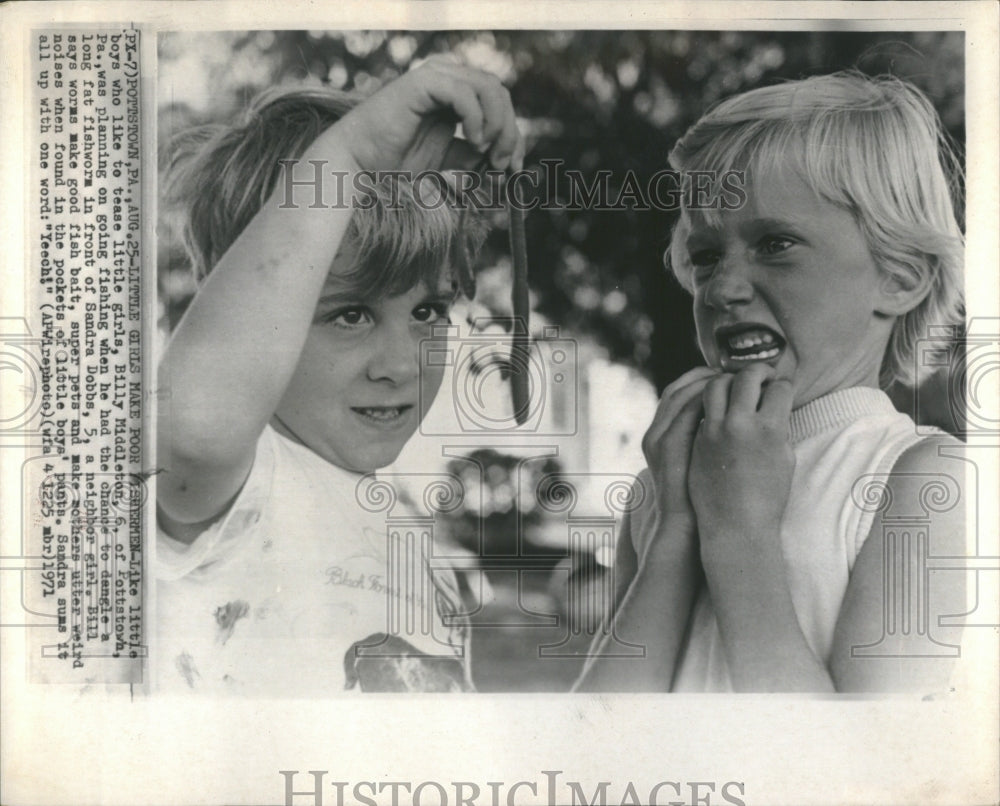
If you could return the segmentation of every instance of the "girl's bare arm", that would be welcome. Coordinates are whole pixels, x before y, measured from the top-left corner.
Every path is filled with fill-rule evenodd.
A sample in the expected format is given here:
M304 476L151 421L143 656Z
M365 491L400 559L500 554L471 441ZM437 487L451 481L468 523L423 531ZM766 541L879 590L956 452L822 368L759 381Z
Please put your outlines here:
M666 389L642 444L650 469L639 476L637 496L646 497L647 506L635 513L646 517L626 517L619 537L616 564L616 608L611 625L614 632L596 641L575 690L669 691L694 600L702 579L694 514L687 491L687 476L693 438L701 413L701 394L707 383L718 373L702 366L685 374ZM641 656L616 657L611 653L620 652L619 641L641 648ZM620 590L628 584L622 599Z
M928 695L946 693L959 651L963 628L940 619L966 613L966 571L933 569L920 574L918 529L911 530L909 543L899 539L886 542L884 512L878 512L855 564L838 620L829 670L838 691L882 692L907 692ZM901 456L886 482L895 512L927 513L927 502L920 500L923 490L933 484L943 493L926 523L927 557L956 558L966 557L965 476L964 445L953 438L935 438L920 442ZM889 529L898 537L901 530Z

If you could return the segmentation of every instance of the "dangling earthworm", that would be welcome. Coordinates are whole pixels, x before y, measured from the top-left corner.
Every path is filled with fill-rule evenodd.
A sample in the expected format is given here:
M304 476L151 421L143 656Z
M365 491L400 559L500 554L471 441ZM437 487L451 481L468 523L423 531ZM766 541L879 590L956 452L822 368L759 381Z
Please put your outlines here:
M456 270L459 287L463 294L470 302L474 299L476 292L476 282L475 271L470 260L465 240L460 237L456 243ZM469 206L467 202L460 208L458 226L458 233L464 233ZM488 156L482 156L472 170L478 174L482 174L488 167L489 163ZM459 143L463 141L452 141ZM450 157L450 153L446 158Z
M513 311L513 328L511 354L511 387L514 416L518 425L523 425L527 420L530 402L530 392L528 368L530 359L529 298L527 253L525 227L525 211L520 202L516 184L508 179L507 207L509 227L509 236L512 261L512 286L511 295Z
M508 174L506 195L510 246L512 260L512 287L511 294L513 313L512 341L510 362L511 370L511 389L514 417L519 426L527 421L530 405L530 390L528 370L530 355L530 335L529 318L530 308L524 207L520 202L517 187ZM456 266L459 285L463 293L470 301L474 299L476 291L475 273L464 241L458 240L456 252ZM463 231L469 206L463 206L459 215L459 232ZM488 159L484 158L475 167L476 172L481 173L488 167Z

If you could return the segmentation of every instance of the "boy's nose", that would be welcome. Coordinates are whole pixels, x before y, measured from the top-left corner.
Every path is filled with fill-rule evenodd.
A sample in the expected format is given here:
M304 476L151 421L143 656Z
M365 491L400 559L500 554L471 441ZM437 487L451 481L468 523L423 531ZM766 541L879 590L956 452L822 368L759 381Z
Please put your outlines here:
M392 331L385 333L379 341L368 365L368 378L373 381L389 381L399 386L415 379L419 374L419 342L414 340L408 330L399 333Z
M737 256L725 256L719 263L707 283L704 292L704 297L706 304L713 308L724 309L735 305L747 303L752 300L754 293L753 285L749 276L750 268L744 258Z

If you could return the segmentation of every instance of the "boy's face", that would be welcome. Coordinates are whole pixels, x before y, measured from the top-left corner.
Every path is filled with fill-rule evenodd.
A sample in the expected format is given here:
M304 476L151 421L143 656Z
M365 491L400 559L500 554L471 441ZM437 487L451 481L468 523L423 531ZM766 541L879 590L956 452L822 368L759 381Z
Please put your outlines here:
M690 212L691 230L685 243L693 266L694 308L700 349L709 365L732 373L761 360L775 367L777 377L792 380L796 407L832 391L853 386L878 386L878 375L893 320L877 313L882 278L852 213L821 199L792 169L774 169L747 187L748 201L740 210L719 211L720 225L713 227L702 213Z
M316 453L336 466L355 472L369 472L392 463L419 424L420 399L432 400L441 383L443 368L420 366L420 341L430 337L432 326L447 324L454 292L449 272L443 272L438 288L428 289L423 282L401 295L368 302L353 296L343 281L332 273L324 288L298 364L276 413L281 422L274 425L281 430L282 424Z

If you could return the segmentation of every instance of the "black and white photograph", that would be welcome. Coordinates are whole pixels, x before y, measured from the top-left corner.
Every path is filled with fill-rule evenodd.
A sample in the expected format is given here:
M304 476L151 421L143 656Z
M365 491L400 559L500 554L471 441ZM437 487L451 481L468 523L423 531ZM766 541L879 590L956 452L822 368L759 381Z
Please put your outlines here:
M6 804L672 804L974 804L996 802L1000 606L998 184L997 8L987 3L848 4L472 3L420 2L332 6L199 3L23 3L3 10L12 74L3 80L4 289L0 629L4 674L1 803Z

